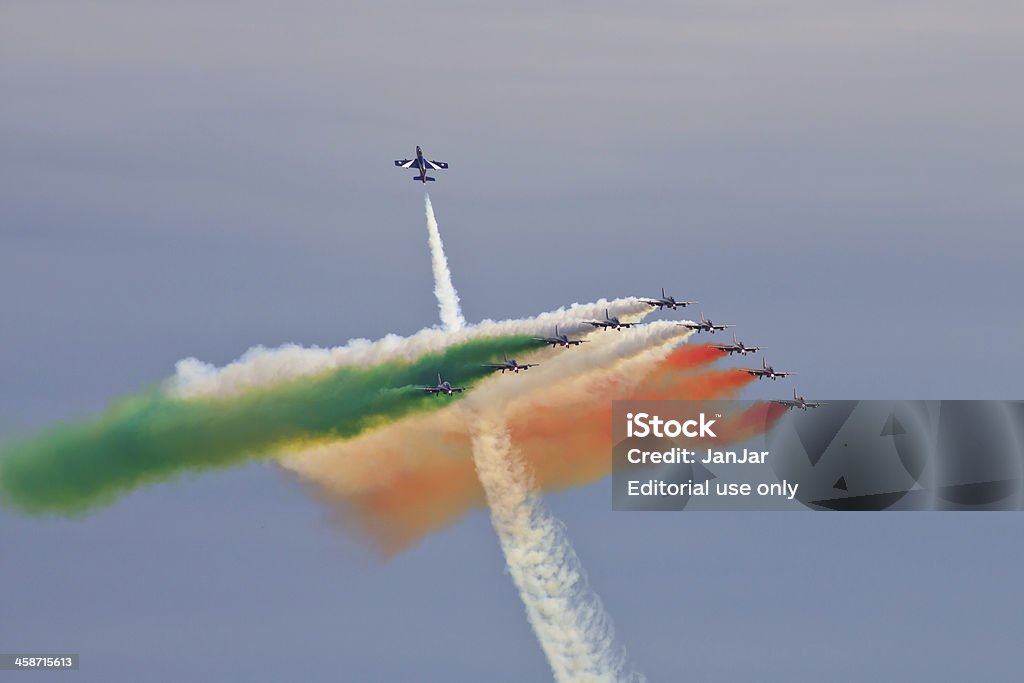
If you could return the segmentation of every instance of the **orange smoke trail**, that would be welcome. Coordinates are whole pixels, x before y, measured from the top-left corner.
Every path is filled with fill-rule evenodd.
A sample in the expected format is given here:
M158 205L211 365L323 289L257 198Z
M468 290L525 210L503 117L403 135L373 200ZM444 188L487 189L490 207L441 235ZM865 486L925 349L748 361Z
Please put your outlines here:
M735 369L709 371L696 374L664 369L665 364L631 392L599 394L587 403L546 406L540 411L529 405L521 406L509 416L509 436L532 471L539 491L551 491L589 484L608 475L611 471L612 425L611 399L729 399L754 378ZM484 506L484 495L473 468L468 434L423 433L414 447L420 457L416 465L396 472L378 488L343 496L346 523L388 556L403 550L426 535L454 523L471 508ZM766 423L763 416L750 422L750 436L760 432ZM384 461L400 457L399 453L376 451L369 456ZM691 359L704 358L702 354L692 354Z
M447 527L462 517L468 509L485 506L484 494L471 461L467 462L462 450L468 455L470 451L468 438L457 457L436 461L425 467L401 473L384 486L347 500L338 519L345 526L353 529L388 557L412 545L425 535Z
M744 430L755 436L770 431L788 410L785 406L776 403L766 402L758 402L740 416L741 420L736 428Z
M425 464L394 473L388 484L359 496L355 516L366 535L373 539L383 539L385 550L402 548L422 535L421 529L441 528L460 517L467 508L484 504L483 494L469 460L470 446L468 434L446 431L443 443L439 434L420 430L417 434L417 452L434 451L424 458ZM512 441L538 477L537 483L542 489L563 488L574 484L574 473L589 482L606 475L608 468L600 459L587 456L599 452L610 439L610 399L626 396L632 378L612 373L591 378L579 394L566 396L564 403L547 403L548 394L525 401L511 409L508 428ZM377 450L374 457L384 461L393 460L398 453ZM604 417L601 405L607 409L608 415Z

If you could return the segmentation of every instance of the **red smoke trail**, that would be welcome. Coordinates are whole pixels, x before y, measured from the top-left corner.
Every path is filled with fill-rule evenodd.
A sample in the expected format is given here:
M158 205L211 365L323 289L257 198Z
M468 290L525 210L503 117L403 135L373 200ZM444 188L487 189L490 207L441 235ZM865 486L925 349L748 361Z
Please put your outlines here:
M736 428L754 436L770 431L788 410L785 406L770 402L758 402L742 414Z
M727 352L714 348L709 344L701 345L687 345L681 346L671 352L662 365L676 370L693 368L709 364L725 356Z

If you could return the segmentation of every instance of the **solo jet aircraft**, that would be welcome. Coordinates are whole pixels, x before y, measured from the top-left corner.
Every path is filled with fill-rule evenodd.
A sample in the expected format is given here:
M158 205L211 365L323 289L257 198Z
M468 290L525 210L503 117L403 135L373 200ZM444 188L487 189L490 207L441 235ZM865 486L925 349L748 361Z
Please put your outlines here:
M549 344L553 347L562 346L568 348L573 345L578 345L586 342L586 340L570 340L566 334L559 334L558 327L556 324L553 337L533 337L534 341L542 342L545 344Z
M754 353L761 350L764 347L752 346L747 346L742 342L738 342L734 333L732 344L713 344L712 347L721 351L727 352L731 356L734 352L744 356L750 353Z
M652 306L656 306L660 310L663 308L668 308L675 309L698 303L697 301L676 300L673 296L667 295L664 288L661 289L661 298L649 299L640 299L645 303Z
M483 364L480 366L494 370L500 370L503 375L506 370L517 373L521 370L528 370L529 368L537 366L537 364L520 364L514 359L508 359L507 354L503 354L505 359L502 363L494 364Z
M795 373L791 371L777 371L772 366L768 366L763 358L762 361L762 368L741 368L742 371L759 379L765 377L774 380L781 377L786 377Z
M448 168L448 163L430 160L426 160L419 145L416 148L416 157L413 159L394 160L394 166L409 169L414 169L418 171L419 175L412 178L415 180L419 180L424 184L429 181L435 181L435 178L427 176L427 172L431 170L440 170Z
M637 324L621 322L617 317L611 317L607 308L606 311L606 315L604 320L589 321L585 321L587 324L604 329L611 329L620 330L623 328L628 328Z
M455 393L461 393L466 389L463 387L454 387L447 381L442 380L441 375L438 373L438 384L435 386L426 386L416 387L420 390L432 394L436 396L444 393L451 397Z
M699 322L683 322L679 324L698 333L704 331L714 334L715 331L719 331L736 326L732 324L725 324L715 323L709 320L706 320L701 312Z
M825 404L825 402L816 402L808 401L798 394L794 387L793 400L783 399L770 401L773 403L785 406L788 409L798 408L804 410L811 408L816 408Z

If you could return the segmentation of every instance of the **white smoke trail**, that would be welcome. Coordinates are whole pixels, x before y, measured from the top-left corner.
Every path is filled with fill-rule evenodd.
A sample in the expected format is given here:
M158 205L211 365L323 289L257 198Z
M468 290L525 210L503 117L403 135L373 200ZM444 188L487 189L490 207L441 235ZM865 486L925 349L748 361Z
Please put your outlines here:
M397 359L413 360L426 353L439 351L451 345L481 337L505 335L550 335L556 323L564 333L576 334L592 329L582 321L603 318L606 309L614 316L634 321L641 319L651 308L634 298L628 297L608 301L603 299L587 304L576 304L530 318L498 321L488 320L451 332L435 328L424 329L408 337L390 334L379 340L355 339L342 346L327 348L307 348L291 344L272 349L257 346L249 350L237 360L220 368L193 358L183 359L176 364L175 373L166 384L167 392L179 397L228 397L253 388L270 385L348 365L373 364ZM619 333L605 332L605 337Z
M528 618L558 682L622 680L625 662L621 650L615 647L612 625L599 599L589 587L578 559L560 524L544 510L533 487L530 473L512 447L506 425L496 411L468 411L475 465L491 511L492 521L504 553L509 571L523 601Z
M434 290L438 303L441 319L445 329L449 331L456 331L461 329L465 326L466 322L461 312L458 295L452 283L450 272L439 230L429 196L425 191L425 206L428 237L433 274L435 283Z

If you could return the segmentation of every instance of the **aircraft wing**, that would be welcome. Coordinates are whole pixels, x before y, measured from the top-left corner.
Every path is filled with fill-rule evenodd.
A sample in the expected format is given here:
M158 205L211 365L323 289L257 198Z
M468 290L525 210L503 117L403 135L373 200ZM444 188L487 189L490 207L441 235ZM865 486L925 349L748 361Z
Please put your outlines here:
M509 366L505 364L481 364L481 367L492 369L507 369Z
M413 168L416 164L416 159L404 159L402 160L395 160L394 163L396 167L407 168Z
M548 337L533 337L532 339L535 341L542 342L546 344L558 344L563 342L559 339Z
M746 373L752 376L759 377L767 376L769 373L765 370L757 368L742 368L741 370ZM780 375L782 373L776 373L776 375Z
M610 325L610 323L603 321L585 321L586 323L596 327L605 327Z
M711 347L721 351L730 352L737 351L738 347L734 345L728 344L712 344Z
M644 299L640 299L641 302L651 306L660 306L669 305L665 302L660 300Z
M436 387L417 387L418 390L423 391L429 393L436 393L440 391L440 389Z
M424 159L425 164L429 170L440 170L447 169L449 165L447 162L441 162L432 160L428 160Z

